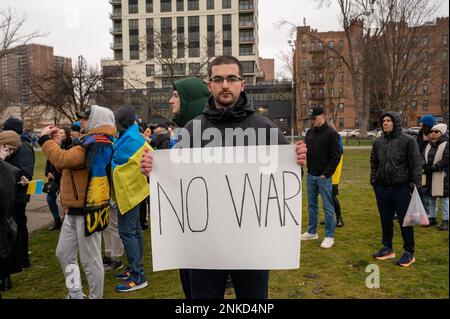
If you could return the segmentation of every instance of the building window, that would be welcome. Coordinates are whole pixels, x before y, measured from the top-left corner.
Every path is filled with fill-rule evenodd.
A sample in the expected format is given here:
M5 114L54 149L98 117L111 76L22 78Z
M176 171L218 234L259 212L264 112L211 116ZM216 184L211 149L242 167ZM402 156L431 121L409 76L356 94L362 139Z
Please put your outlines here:
M329 41L328 46L331 50L332 49L334 48L334 41Z
M139 26L138 21L140 20L134 19L133 20L129 20L129 44L130 56L130 60L138 60L139 58Z
M231 0L222 0L222 9L231 9Z
M153 0L146 0L146 13L153 13Z
M128 10L129 14L137 14L138 12L138 0L128 0Z
M302 82L305 83L306 83L307 79L307 74L306 73L302 73Z
M254 73L254 61L245 61L241 62L243 67L243 73Z
M425 66L423 70L423 75L424 79L428 79L429 77L429 70L428 66Z
M208 15L207 18L207 43L208 57L214 57L215 55L216 36L215 31L215 16L213 15Z
M194 76L199 74L200 72L200 63L189 63L189 75Z
M320 98L324 98L324 90L325 89L321 88L319 90L319 96Z
M344 42L345 41L341 40L339 42L339 48L341 51L344 47Z
M153 19L151 18L147 19L146 18L146 23L147 43L147 59L150 60L154 58L154 51L155 47L154 42L154 34Z
M424 52L424 63L427 64L429 63L429 52Z
M301 49L302 53L306 53L307 49L307 45L306 42L302 42L301 45Z
M339 118L339 126L340 128L344 128L344 118Z
M319 72L319 80L322 82L324 79L324 73L323 72Z
M428 46L429 42L429 37L428 35L424 35L423 40L423 44L424 46Z
M172 31L172 18L161 18L160 23L161 21L161 56L164 58L172 58L172 51L173 47L172 40L173 42Z
M174 75L186 75L186 64L184 63L178 63L174 64Z
M223 49L223 55L232 55L232 34L231 15L223 15L222 19L223 21Z
M448 34L444 34L446 35L443 35L442 40L443 45L446 46L448 45Z
M149 81L147 82L146 83L146 88L154 88L155 86L155 82L153 81Z
M215 0L207 0L207 10L214 10L214 4Z
M311 90L311 98L313 98L313 99L317 97L316 94L316 90L317 89L313 88Z
M340 113L344 112L344 103L340 102L342 103L339 103L339 112L342 112Z
M185 46L186 48L185 41L185 32L184 21L184 17L177 17L177 57L180 58L184 58L185 56Z
M424 111L428 111L428 100L426 99L423 100L422 110Z
M342 86L339 90L339 97L342 98L344 97L344 89Z
M424 96L428 96L429 94L429 87L426 83L424 86L423 84L423 94Z
M188 10L190 11L194 11L199 10L199 0L188 0Z
M179 11L184 11L184 0L177 0L176 3L176 10Z
M161 12L171 12L172 10L171 6L172 2L172 0L160 0L161 2L160 1L160 6Z
M302 98L306 99L307 97L307 89L302 89Z
M239 55L243 56L254 55L253 45L251 44L244 44L239 46Z
M332 88L331 87L328 91L329 96L330 98L334 98L334 89Z
M411 102L411 106L414 111L417 111L417 102L418 101L414 100Z
M188 31L189 53L189 57L199 57L200 55L200 38L199 31L200 33L199 24L199 16L192 16L188 17Z
M154 76L155 74L155 65L151 64L152 65L146 65L146 76L149 77Z

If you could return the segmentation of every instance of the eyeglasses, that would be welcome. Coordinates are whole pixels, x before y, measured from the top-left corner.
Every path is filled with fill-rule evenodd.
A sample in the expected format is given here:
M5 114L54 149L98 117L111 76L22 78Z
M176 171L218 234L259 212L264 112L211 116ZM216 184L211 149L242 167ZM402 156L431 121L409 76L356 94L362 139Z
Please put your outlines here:
M437 133L435 134L442 133L438 130L432 130L431 133Z
M222 84L226 79L228 83L233 84L238 82L242 80L242 78L238 76L232 75L230 75L225 78L221 76L217 76L210 78L210 82L217 84Z

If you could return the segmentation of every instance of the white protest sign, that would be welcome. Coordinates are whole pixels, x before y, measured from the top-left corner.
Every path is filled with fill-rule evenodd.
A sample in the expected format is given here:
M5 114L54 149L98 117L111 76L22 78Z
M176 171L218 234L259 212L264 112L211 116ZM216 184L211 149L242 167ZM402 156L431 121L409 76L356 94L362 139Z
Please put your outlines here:
M301 168L296 162L295 145L283 145L281 146L255 146L153 151L154 163L150 179L152 255L154 271L183 268L194 269L297 269L300 264L300 244L302 197ZM270 154L270 161L265 161L265 165L261 164L261 154ZM215 161L205 160L213 154ZM191 160L179 161L180 156ZM252 158L256 153L258 160Z

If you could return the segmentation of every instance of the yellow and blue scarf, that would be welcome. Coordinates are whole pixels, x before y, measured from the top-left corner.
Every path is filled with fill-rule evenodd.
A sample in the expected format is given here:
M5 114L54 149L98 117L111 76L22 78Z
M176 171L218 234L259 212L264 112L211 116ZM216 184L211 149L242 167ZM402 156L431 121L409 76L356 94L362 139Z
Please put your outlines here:
M81 142L85 149L86 166L89 172L89 178L86 196L85 213L85 235L89 236L98 231L102 231L107 227L109 222L111 186L109 177L111 170L111 162L113 150L113 144L112 137L104 134L94 134L85 136Z

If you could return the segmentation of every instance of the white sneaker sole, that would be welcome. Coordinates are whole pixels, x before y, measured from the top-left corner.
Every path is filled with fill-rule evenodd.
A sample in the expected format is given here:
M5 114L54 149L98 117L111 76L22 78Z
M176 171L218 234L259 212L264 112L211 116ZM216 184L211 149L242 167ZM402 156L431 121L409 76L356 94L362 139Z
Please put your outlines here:
M317 236L301 238L302 241L313 240L317 240L319 238L318 235Z
M147 281L143 283L127 290L117 291L116 289L116 293L117 292L123 293L135 291L141 289L142 289L148 286L148 282Z

